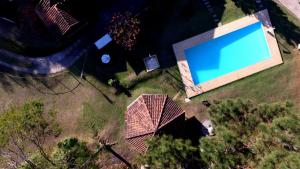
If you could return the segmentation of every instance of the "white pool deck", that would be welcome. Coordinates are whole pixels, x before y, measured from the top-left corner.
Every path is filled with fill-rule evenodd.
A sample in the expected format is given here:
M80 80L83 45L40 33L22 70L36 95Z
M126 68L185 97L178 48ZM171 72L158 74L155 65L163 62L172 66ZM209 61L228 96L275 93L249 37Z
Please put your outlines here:
M190 98L203 93L214 89L243 78L283 63L280 51L276 40L274 31L272 27L268 12L267 10L263 10L251 15L247 16L237 20L216 28L195 36L180 42L173 44L173 49L176 57L179 70L181 74L182 80L184 84L187 97ZM245 27L257 22L262 21L265 35L270 51L271 57L268 59L230 73L206 82L199 85L195 85L193 81L189 66L184 53L185 49L190 48L201 43L211 40L234 31ZM251 44L249 44L249 48L251 51Z

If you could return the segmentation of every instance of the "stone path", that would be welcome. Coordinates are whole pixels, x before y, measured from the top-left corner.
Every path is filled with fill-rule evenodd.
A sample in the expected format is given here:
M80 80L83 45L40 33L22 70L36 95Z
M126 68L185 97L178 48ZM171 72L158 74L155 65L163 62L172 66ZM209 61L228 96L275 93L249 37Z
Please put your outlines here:
M17 54L4 49L0 49L0 56L4 56L9 57L20 62L20 63L25 62L30 62L31 66L27 67L17 66L0 60L0 66L2 66L8 69L22 73L38 75L48 75L58 73L65 70L77 61L87 50L86 46L84 44L83 40L79 40L64 50L54 54L46 56L34 58L26 57L22 55Z
M295 15L298 19L299 21L300 19L300 0L275 0L275 2L279 2L280 4L284 6Z

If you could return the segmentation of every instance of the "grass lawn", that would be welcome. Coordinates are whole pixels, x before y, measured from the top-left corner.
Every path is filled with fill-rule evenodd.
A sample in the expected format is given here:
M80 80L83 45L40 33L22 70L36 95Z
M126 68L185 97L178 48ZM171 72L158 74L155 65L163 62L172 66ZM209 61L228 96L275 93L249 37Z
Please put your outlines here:
M290 34L299 34L299 29L300 23L295 18L290 15L284 15L288 12L284 9L279 7L274 3L269 1L265 4L268 7L272 23L276 27L275 31L284 62L282 65L266 70L262 72L238 81L217 89L196 97L194 99L195 101L202 100L209 100L227 98L234 98L238 97L251 99L258 102L271 102L276 101L291 100L299 105L299 99L295 92L297 93L297 89L295 85L299 83L299 75L298 70L299 60L297 52L294 45L289 41L292 40L287 38L293 35ZM237 15L232 15L231 19L224 17L225 21L232 20L236 19L241 17ZM237 10L231 7L227 9L227 13L231 13L230 10L232 10L232 13L236 13ZM287 26L283 28L278 24L292 25L299 26L294 29L294 26ZM284 11L284 13L279 14L278 10ZM297 41L298 39L291 39L293 40Z
M204 119L207 115L203 113L204 108L201 103L204 100L209 100L240 97L241 98L251 99L257 102L269 102L290 100L300 106L300 91L296 89L300 84L300 75L299 71L300 65L299 55L296 54L293 41L298 40L293 38L300 31L294 27L296 25L300 26L299 21L289 15L285 16L286 10L277 7L271 1L267 1L266 5L270 9L272 22L276 27L277 32L277 37L284 61L284 64L262 72L193 98L191 103L184 103L185 94L171 45L179 41L213 28L216 24L212 22L212 18L207 12L201 3L193 6L193 2L188 3L185 1L176 0L173 6L166 8L167 14L163 15L164 11L159 11L157 2L153 0L153 6L148 13L145 13L145 19L157 15L161 15L162 23L154 24L156 20L145 20L140 41L136 53L146 56L146 52L152 51L158 54L162 69L147 74L143 71L136 75L133 68L129 63L127 66L127 71L120 72L115 75L125 87L129 90L131 97L126 96L124 93L117 93L115 89L98 80L96 75L91 73L86 75L86 80L79 80L81 84L78 82L81 67L81 63L72 67L71 70L77 77L68 72L55 78L39 79L33 79L29 77L23 78L14 78L0 74L0 105L3 109L7 108L10 104L20 104L29 99L41 99L50 108L54 108L58 110L58 119L61 123L64 129L61 137L76 136L89 142L93 141L93 137L100 129L100 135L109 139L118 141L121 152L126 153L127 148L124 144L123 138L124 122L123 115L127 106L141 94L146 93L163 93L167 94L182 106L190 117L194 115L199 119ZM226 0L224 4L220 4L216 6L216 10L222 13L221 22L226 23L241 17L245 15L243 10L235 5L234 1L230 0ZM282 9L285 13L279 13ZM194 10L189 11L190 7Z

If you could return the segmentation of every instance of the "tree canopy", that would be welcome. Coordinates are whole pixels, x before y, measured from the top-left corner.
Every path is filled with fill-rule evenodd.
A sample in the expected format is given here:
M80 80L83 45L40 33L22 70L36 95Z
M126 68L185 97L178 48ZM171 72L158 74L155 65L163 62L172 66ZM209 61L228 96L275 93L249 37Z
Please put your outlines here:
M137 16L133 16L131 12L126 12L124 13L116 13L113 15L109 25L108 29L113 38L115 42L121 46L126 50L131 51L135 46L137 41L137 37L140 32L140 21L138 17Z
M160 136L156 136L149 140L147 144L148 144L148 149L147 153L140 157L139 160L141 164L146 164L155 169L160 169L162 168L167 169L182 168L193 161L196 161L196 157L194 156L197 151L197 148L193 146L190 140L176 139L175 139L171 136L167 135L164 135Z
M169 136L156 137L148 142L149 148L145 155L141 156L142 164L147 164L152 168L181 168L192 160L195 152L199 153L199 160L196 160L201 168L221 169L226 168L248 168L269 169L278 168L295 169L300 167L300 121L299 114L296 113L291 103L254 104L252 101L236 100L226 100L222 101L217 101L207 110L214 124L215 132L215 136L200 137L198 149L192 146L190 142L182 139L174 139ZM188 167L193 169L193 166Z
M0 153L1 157L8 159L10 161L10 165L14 167L18 166L23 161L27 162L32 168L36 168L36 165L29 159L30 153L36 150L40 153L40 155L50 162L49 158L44 149L43 145L46 138L53 136L58 136L60 133L60 128L55 118L56 114L55 110L46 111L43 104L38 101L31 101L26 103L21 107L12 107L8 110L4 112L0 115Z
M209 113L215 125L215 136L201 138L199 148L202 162L207 166L213 168L296 168L300 166L300 160L299 156L300 150L300 124L299 117L294 113L290 103L280 104L267 104L255 105L252 101L234 100L225 100L212 105L209 110Z
M51 161L56 165L53 165L43 158L38 154L32 155L31 159L37 166L37 168L44 169L44 168L53 169L72 169L70 168L78 169L82 168L83 169L97 169L96 160L96 156L94 156L94 153L90 151L87 147L86 143L80 141L76 138L68 138L58 143L54 150L49 158L51 159ZM32 169L31 166L26 163L25 163L18 169Z

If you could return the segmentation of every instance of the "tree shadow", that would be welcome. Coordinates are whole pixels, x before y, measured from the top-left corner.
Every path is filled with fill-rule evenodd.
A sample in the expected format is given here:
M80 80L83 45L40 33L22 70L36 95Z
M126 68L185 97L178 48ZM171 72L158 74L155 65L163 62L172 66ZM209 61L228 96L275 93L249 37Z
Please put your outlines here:
M200 138L209 134L208 131L196 117L194 116L188 119L185 119L185 116L182 116L178 117L173 121L159 130L159 131L157 134L161 135L162 134L172 135L173 137L178 138L188 139L192 141L193 145L198 145L199 141Z
M291 21L287 15L282 9L284 7L281 7L275 2L271 0L265 0L261 2L264 7L268 10L272 23L272 24L275 28L276 33L277 33L284 38L285 38L289 45L294 45L300 42L300 29L298 25ZM250 14L254 12L256 12L260 9L255 3L255 1L234 0L233 0L236 6L241 8L242 11L246 14ZM285 47L279 40L280 45L287 49L286 45Z
M236 6L240 8L244 13L248 15L253 13L257 11L258 11L258 7L256 5L255 0L232 0Z
M267 9L268 9L272 24L275 28L275 32L285 39L289 45L295 46L296 44L300 43L300 29L298 25L297 25L293 22L291 22L287 15L281 8L278 4L271 0L265 0L263 2Z
M207 129L203 125L195 116L193 116L185 121L186 131L186 137L190 139L194 145L198 145L199 144L199 140L200 138L208 135L209 133Z
M14 88L12 87L12 83L8 76L7 76L4 74L0 73L1 84L1 88L3 88L6 92L10 92L10 93L14 91Z
M24 88L30 90L32 90L44 95L60 95L68 93L73 93L74 95L74 91L81 85L81 82L70 72L66 72L52 77L42 76L36 76L14 72L9 70L5 70L1 69L0 72L0 86L6 93L13 94L17 92L20 92L18 88ZM63 80L68 79L67 82Z
M141 33L138 39L138 43L136 47L136 55L146 57L149 53L153 54L157 54L160 63L162 68L172 67L177 63L173 52L172 45L177 42L185 39L213 28L218 25L213 21L212 15L208 14L207 9L201 1L197 0L166 0L164 1L154 0L149 3L147 10L141 14ZM224 8L224 1L223 4L218 3L219 13L221 13Z

